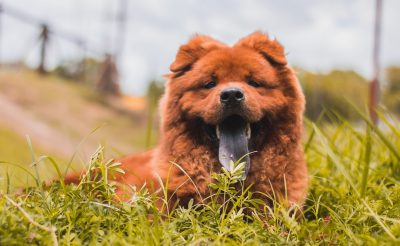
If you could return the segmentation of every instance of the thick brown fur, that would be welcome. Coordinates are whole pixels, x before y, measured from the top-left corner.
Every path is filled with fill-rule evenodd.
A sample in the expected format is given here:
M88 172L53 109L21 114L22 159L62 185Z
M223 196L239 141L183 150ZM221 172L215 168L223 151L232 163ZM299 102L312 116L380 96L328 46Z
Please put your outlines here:
M268 194L285 200L290 204L302 204L306 196L308 181L307 168L304 160L301 142L302 130L302 118L305 101L295 73L287 64L284 49L276 40L272 40L264 33L256 32L238 41L234 46L228 46L207 36L197 34L186 44L180 47L175 60L170 67L171 72L160 107L161 121L161 130L160 144L153 150L144 154L128 156L119 160L128 174L119 177L120 181L126 184L142 186L143 182L157 184L158 176L167 187L168 191L176 197L183 204L191 198L198 202L209 194L208 184L212 182L211 173L220 171L221 167L218 158L218 140L207 133L207 126L218 124L222 119L220 93L223 88L234 86L243 90L246 100L241 115L255 126L249 145L250 151L257 151L251 157L251 167L245 185L253 184L252 190ZM204 88L205 83L216 79L216 86L210 89ZM249 80L257 80L258 88L249 84Z

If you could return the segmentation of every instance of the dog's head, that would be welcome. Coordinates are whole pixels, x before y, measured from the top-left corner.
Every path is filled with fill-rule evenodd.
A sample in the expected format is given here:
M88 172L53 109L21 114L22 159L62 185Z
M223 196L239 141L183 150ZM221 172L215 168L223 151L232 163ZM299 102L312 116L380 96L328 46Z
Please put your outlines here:
M256 146L263 143L262 139L268 138L268 129L273 129L274 124L292 124L301 120L304 104L303 95L294 74L293 70L288 67L283 47L276 40L272 40L266 35L260 32L256 32L240 40L232 47L226 45L207 36L199 35L195 36L186 44L180 47L175 60L170 67L171 73L167 88L166 98L168 106L163 108L170 112L164 112L163 117L171 117L167 121L171 122L179 118L191 124L186 130L191 131L206 137L206 144L212 146L214 142L220 163L227 168L230 160L236 161L249 152L249 145L254 152L263 146ZM247 163L246 172L250 166L250 159L247 155L244 159Z

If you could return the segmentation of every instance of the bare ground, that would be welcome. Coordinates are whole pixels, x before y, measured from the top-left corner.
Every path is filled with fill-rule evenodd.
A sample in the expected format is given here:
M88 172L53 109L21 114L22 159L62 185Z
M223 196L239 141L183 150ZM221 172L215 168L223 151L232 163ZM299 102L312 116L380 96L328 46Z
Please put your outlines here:
M144 149L145 131L144 112L129 112L118 107L118 100L111 103L106 99L98 95L90 88L75 82L62 80L53 76L39 76L33 71L23 70L0 70L0 126L7 128L23 137L27 135L31 138L33 145L43 149L49 155L53 154L68 159L78 146L81 158L86 159L100 144L107 145L108 154L113 157L142 150ZM86 139L82 145L78 144L84 139Z

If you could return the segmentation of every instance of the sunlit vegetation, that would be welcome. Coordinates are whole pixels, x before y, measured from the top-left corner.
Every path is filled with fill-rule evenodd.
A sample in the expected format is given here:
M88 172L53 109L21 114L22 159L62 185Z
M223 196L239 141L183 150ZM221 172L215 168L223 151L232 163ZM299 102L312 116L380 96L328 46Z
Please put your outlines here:
M115 172L120 172L118 165L104 159L103 148L99 148L86 165L89 170L78 185L66 185L62 182L56 182L49 186L43 186L41 174L34 169L44 165L62 180L63 170L55 160L35 154L36 163L24 171L26 177L34 181L32 186L19 193L12 192L14 180L5 173L2 173L3 188L0 197L0 245L10 245L27 243L45 245L117 244L160 245L214 244L218 245L303 244L341 245L356 244L378 245L387 244L394 245L400 242L400 134L398 122L388 116L380 115L384 130L376 127L361 113L355 110L359 117L364 119L363 124L355 128L347 121L336 115L326 114L334 124L326 125L306 121L307 131L304 143L311 182L307 202L302 210L298 207L288 208L276 202L272 208L266 207L245 188L237 190L231 185L238 182L240 167L214 175L215 181L210 187L214 195L207 197L203 205L190 202L188 207L166 211L167 197L151 195L145 187L136 187L136 193L129 202L118 201L114 196L115 187L105 177ZM6 160L2 160L1 165L9 165Z

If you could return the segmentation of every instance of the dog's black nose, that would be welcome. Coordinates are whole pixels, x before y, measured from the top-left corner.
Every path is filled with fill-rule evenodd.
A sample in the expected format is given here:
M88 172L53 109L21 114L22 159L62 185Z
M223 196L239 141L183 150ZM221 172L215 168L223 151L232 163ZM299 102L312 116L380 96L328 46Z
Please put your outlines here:
M232 88L227 88L221 91L220 97L220 101L223 103L227 104L232 103L236 103L240 102L244 100L244 95L243 91L239 88L235 87L230 87Z

